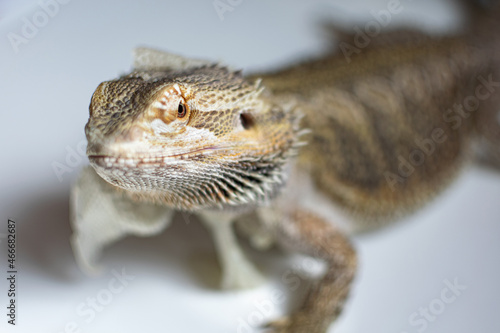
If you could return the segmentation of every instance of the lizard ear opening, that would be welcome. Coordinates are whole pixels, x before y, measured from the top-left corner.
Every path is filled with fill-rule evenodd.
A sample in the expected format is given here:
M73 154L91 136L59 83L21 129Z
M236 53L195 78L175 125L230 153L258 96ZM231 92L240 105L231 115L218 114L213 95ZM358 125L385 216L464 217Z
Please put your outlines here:
M253 118L250 114L246 113L241 113L240 116L240 121L243 128L247 130L253 127L255 123Z

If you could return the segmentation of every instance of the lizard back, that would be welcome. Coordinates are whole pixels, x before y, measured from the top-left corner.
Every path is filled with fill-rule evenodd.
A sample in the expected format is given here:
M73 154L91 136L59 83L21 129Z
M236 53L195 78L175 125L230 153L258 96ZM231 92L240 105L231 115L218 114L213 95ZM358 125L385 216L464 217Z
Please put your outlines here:
M463 37L436 39L411 33L402 43L381 43L366 49L348 63L342 54L335 54L319 60L307 62L272 74L262 75L264 85L277 97L295 101L305 115L302 125L312 131L308 138L309 145L301 150L299 165L311 175L316 186L322 193L362 219L385 220L402 215L420 206L447 185L454 177L468 154L478 114L485 112L498 84L491 68L490 50L475 46Z

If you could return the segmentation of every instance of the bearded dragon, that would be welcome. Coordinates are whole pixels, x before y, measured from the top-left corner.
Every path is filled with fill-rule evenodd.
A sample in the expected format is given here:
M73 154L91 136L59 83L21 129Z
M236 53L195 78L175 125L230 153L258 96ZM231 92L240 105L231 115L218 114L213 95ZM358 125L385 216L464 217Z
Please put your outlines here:
M327 271L310 289L301 307L290 315L267 325L272 332L324 332L340 313L356 271L356 254L346 234L348 230L373 228L383 222L393 220L422 206L449 184L471 154L471 143L480 142L488 149L487 156L499 156L499 135L498 106L500 87L498 37L488 31L498 28L496 9L490 18L485 18L461 36L432 38L415 31L382 34L348 64L339 52L274 72L247 76L219 64L182 57L151 49L136 49L134 71L117 79L101 83L92 96L89 120L85 128L88 143L87 152L91 167L84 170L72 193L73 246L81 266L91 269L103 247L127 234L150 235L161 232L176 211L196 213L213 232L224 272L223 285L227 287L247 286L262 278L237 246L231 224L237 220L255 242L263 246L275 242L291 250L322 259L327 263ZM315 211L316 199L341 209L351 222L346 230L329 214Z

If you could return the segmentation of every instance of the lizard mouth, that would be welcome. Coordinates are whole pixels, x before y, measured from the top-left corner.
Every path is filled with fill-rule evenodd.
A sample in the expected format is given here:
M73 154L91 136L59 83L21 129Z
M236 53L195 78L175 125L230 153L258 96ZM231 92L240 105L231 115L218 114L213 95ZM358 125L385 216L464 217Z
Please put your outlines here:
M89 160L91 163L104 168L121 167L125 168L147 166L153 167L165 165L195 157L199 157L208 153L223 149L220 147L211 146L190 151L168 155L155 157L149 155L141 156L117 156L101 154L92 154L88 155Z

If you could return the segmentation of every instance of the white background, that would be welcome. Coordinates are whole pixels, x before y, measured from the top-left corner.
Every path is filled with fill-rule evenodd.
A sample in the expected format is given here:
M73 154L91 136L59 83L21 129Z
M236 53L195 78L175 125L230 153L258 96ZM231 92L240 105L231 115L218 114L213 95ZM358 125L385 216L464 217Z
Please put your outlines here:
M262 253L246 249L269 280L263 287L247 291L220 291L216 288L219 273L213 246L206 230L193 217L188 224L181 216L165 233L153 238L129 238L109 248L102 259L108 269L98 278L87 277L77 269L69 244L68 197L70 186L87 160L82 155L72 161L76 164L59 181L53 169L54 162L65 164L84 138L83 128L88 116L88 105L92 92L101 81L113 78L131 69L131 48L141 45L152 46L187 56L217 60L245 70L272 69L324 51L328 43L319 26L319 21L332 20L350 28L371 19L370 10L385 9L388 1L349 0L325 1L243 1L220 19L211 1L122 1L75 0L59 6L58 12L15 49L8 38L10 32L23 37L23 26L42 10L38 2L13 0L0 2L0 135L1 153L0 232L5 234L7 218L13 218L18 224L18 316L15 328L7 324L6 253L4 247L0 253L0 332L7 332L161 332L248 332L238 328L238 324L252 316L261 319L255 302L269 302L272 291L284 289L279 279L292 261L278 250ZM408 319L411 314L439 299L446 280L457 280L468 288L429 325L424 332L487 333L500 332L500 174L474 165L445 193L425 209L401 224L354 240L360 256L360 270L345 312L332 331L355 333L378 332L391 333L418 332ZM437 32L455 28L460 25L459 13L451 1L402 1L404 10L392 19L390 26L425 24L425 30ZM110 294L108 285L113 278L112 269L135 277L118 293ZM87 302L98 295L103 303L94 317L78 315L77 308L89 310ZM288 308L279 303L267 317L274 317Z

